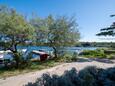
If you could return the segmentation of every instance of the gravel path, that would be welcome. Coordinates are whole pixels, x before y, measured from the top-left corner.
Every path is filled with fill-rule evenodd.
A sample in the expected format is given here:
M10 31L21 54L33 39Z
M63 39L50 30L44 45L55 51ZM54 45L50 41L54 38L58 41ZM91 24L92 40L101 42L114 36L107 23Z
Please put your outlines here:
M48 73L52 74L59 74L57 75L64 74L62 73L66 70L69 70L73 67L75 67L78 71L82 69L87 66L96 66L101 68L105 68L103 69L111 67L115 67L115 60L114 63L105 63L94 61L90 61L92 62L77 62L69 63L65 63L61 65L59 65L55 67L49 69L45 69L40 71L33 72L20 75L7 78L4 80L5 79L0 79L0 86L23 86L29 82L35 82L35 80L39 77L44 73L50 72Z

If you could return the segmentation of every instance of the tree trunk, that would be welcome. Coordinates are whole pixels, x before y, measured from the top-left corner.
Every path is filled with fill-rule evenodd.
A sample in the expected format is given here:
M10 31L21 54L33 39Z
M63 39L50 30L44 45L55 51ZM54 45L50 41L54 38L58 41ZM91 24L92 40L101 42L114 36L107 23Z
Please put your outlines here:
M20 63L18 53L19 52L15 52L14 54L14 58L16 62L16 68L19 68L19 61Z
M54 57L57 58L57 51L56 47L53 47L54 53Z
M17 48L17 44L14 44L12 45L13 47L11 50L13 54L13 57L16 62L16 68L19 68L19 58Z
M14 49L16 53L17 51L17 44L14 44Z

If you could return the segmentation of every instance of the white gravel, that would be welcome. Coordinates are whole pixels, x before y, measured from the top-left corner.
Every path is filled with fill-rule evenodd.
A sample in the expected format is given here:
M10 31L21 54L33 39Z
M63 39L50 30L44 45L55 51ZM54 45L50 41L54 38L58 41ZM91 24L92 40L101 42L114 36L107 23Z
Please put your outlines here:
M4 80L5 79L0 79L0 86L23 86L29 82L33 82L31 83L36 82L34 81L44 73L50 72L48 73L53 74L59 74L57 75L64 74L62 73L66 70L69 70L74 67L79 71L80 70L87 66L96 66L100 68L104 68L105 69L111 67L115 67L115 63L106 63L94 61L90 61L92 62L77 62L69 63L65 63L61 65L59 65L55 67L48 69L46 69L39 71L29 73L23 74L20 75L7 78Z

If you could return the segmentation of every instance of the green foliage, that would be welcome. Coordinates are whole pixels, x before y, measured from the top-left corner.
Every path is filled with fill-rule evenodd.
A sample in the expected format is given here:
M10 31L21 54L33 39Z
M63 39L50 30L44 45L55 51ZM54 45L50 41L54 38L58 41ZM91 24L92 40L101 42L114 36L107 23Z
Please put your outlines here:
M26 42L31 40L32 41L34 37L34 28L25 20L23 16L19 14L13 9L6 7L0 6L0 19L1 17L0 24L0 41L3 43L5 43L0 46L4 48L2 49L9 50L13 53L14 60L16 61L16 65L19 66L22 60L22 56L21 58L22 55L18 52L17 47L17 45L21 44L25 44Z
M36 39L35 37L36 43L36 45L45 45L46 41L47 43L48 30L49 32L47 25L44 24L46 24L46 20L44 19L42 19L38 17L36 18L36 17L30 20L30 24L35 28L36 36L35 35Z
M76 52L74 52L71 59L73 61L77 61L78 53Z
M115 36L115 22L113 22L109 27L101 29L100 31L101 32L95 35L99 36ZM113 17L113 16L112 15L112 17Z
M34 28L25 20L23 16L19 14L14 10L7 7L4 9L3 10L1 6L0 9L1 9L0 12L0 19L1 17L0 24L0 35L1 41L6 42L4 43L8 43L9 46L5 46L6 49L6 47L12 51L17 51L16 48L16 47L18 44L22 44L26 42L26 41L30 41L30 39L33 39L34 35ZM2 47L4 47L3 45Z
M40 62L34 62L30 65L32 66L29 66L29 69L32 70L39 70L49 68L54 66L60 63L53 61L55 60L46 60L48 61Z
M107 58L110 59L115 59L115 54L110 54L110 56L109 54Z
M51 15L50 15L46 18L35 18L31 20L28 22L22 15L18 14L15 10L5 6L0 6L0 19L1 17L0 24L0 42L1 42L0 46L3 47L4 50L10 50L13 54L13 59L17 68L23 68L27 65L31 63L29 57L28 59L25 59L22 54L23 53L18 52L17 47L18 45L22 45L25 44L30 41L33 41L35 36L35 38L36 42L40 45L46 45L51 47L54 49L54 53L55 57L58 57L59 51L61 49L65 47L66 46L71 46L77 43L80 37L80 34L78 30L78 26L74 17L69 18L64 16L54 17ZM63 57L65 58L69 61L72 60L70 61L76 60L76 56L74 55L72 56L67 56Z
M106 58L106 53L105 55L104 50L98 49L96 50L85 50L78 55L81 55L94 58Z
M102 69L94 67L95 66L89 66L91 67L87 67L83 69L77 73L77 70L74 68L73 68L69 71L65 71L63 75L60 76L56 75L51 75L47 73L48 74L43 74L42 77L37 79L35 83L29 83L26 85L24 86L114 86L115 84L115 67L106 69Z
M32 62L31 63L31 58L32 58L30 54L26 57L24 57L23 53L19 51L13 54L15 54L13 61L14 59L14 63L13 65L11 60L10 64L11 62L11 67L9 68L13 67L11 68L16 68L23 69L30 66Z
M68 54L66 54L62 57L61 57L63 61L67 62L71 62L72 60L72 55Z
M56 61L61 62L73 62L78 60L77 56L78 58L78 54L76 52L72 53L74 54L66 53L64 55L57 58Z
M110 49L103 51L107 54L115 54L115 50L111 50Z
M25 73L34 71L39 70L45 69L48 68L53 67L60 64L60 63L54 60L49 60L41 62L31 62L30 58L29 60L20 61L24 63L21 63L20 67L18 68L19 69L15 68L15 64L11 67L6 67L0 68L0 78L9 77L9 76L13 76Z
M86 50L82 51L79 55L84 56L90 58L104 58L111 59L115 59L115 55L114 50L102 49L98 49L94 50Z
M58 57L57 54L59 50L57 50L66 46L71 46L77 43L80 37L79 30L78 32L78 27L76 23L76 19L75 21L74 17L70 18L68 18L64 16L56 17L56 18L51 15L47 16L49 17L43 19L39 18L32 19L30 22L36 29L36 32L37 36L36 34L37 42L38 44L42 42L42 44L44 44L53 48L54 49L54 53L55 57Z
M22 15L19 15L18 12L17 14L15 10L10 10L10 12L5 13L1 13L0 11L0 17L2 17L2 20L0 20L0 33L5 37L9 38L10 40L14 40L14 42L20 41L21 42L26 40L30 38L31 38L32 34L33 36L33 31L34 31L31 25L28 23L27 22ZM3 14L5 15L2 15Z
M55 18L50 15L49 17L48 15L47 22L49 29L49 33L48 40L50 41L47 41L51 43L49 44L53 46L59 46L57 47L64 46L69 46L70 44L70 46L74 44L75 43L77 43L79 39L79 35L78 28L76 23L76 19L75 21L74 17L70 18L68 18L64 16L62 16Z

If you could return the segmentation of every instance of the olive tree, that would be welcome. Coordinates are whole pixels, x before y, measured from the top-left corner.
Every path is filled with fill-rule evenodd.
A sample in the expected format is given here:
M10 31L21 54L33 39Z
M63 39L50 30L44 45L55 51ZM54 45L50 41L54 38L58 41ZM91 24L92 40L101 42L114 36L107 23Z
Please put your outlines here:
M3 46L1 47L6 47L4 48L10 50L13 54L14 59L16 62L18 68L19 65L19 59L20 59L18 55L17 47L19 44L23 44L31 40L32 41L31 39L34 35L34 28L25 20L23 16L18 14L15 10L5 7L2 7L1 5L0 10L0 36L2 41L4 41L4 43L8 43L8 45L7 46Z
M37 36L39 39L37 40L42 40L40 39L44 38L44 43L48 45L46 46L52 47L54 52L55 57L58 57L58 50L59 48L63 48L68 46L72 46L72 45L76 44L76 41L77 43L80 37L80 34L78 30L78 27L76 21L74 17L70 18L63 16L58 17L54 17L51 15L50 14L47 18L41 19L40 20L36 22L35 20L34 23L31 24L35 27L36 27ZM43 36L45 37L40 37L40 33L44 34Z
M30 19L30 23L35 29L36 34L35 37L35 44L39 46L41 46L46 45L47 41L47 39L48 31L49 31L46 25L45 26L46 22L45 19L43 19L39 17L34 17L36 18Z

